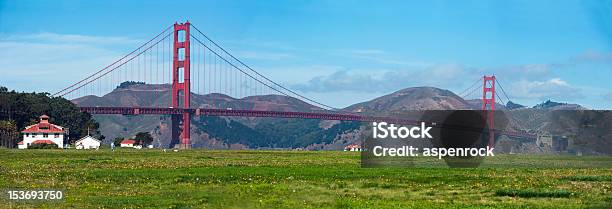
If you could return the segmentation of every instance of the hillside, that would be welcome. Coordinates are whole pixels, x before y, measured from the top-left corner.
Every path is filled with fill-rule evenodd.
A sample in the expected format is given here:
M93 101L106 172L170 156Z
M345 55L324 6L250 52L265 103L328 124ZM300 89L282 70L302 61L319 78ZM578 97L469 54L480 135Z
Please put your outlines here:
M195 147L203 147L219 149L296 148L338 150L349 144L359 143L359 136L363 131L361 123L317 120L272 118L218 117L193 117L192 122L192 141ZM432 87L416 87L404 89L364 102L349 106L342 110L376 115L410 111L435 110L481 109L480 100L464 100L450 91ZM510 131L527 131L534 134L549 133L566 136L576 136L584 122L580 117L559 117L558 110L584 110L582 106L548 101L533 108L525 107L512 103L512 109L508 109L502 104L497 104L496 109L504 112L509 120L506 129ZM236 98L221 94L192 95L192 107L245 109L287 111L308 111L321 109L295 98L278 95L267 95ZM87 96L72 101L79 106L149 106L168 107L170 102L169 85L132 84L118 88L103 97ZM100 122L100 131L110 140L116 136L129 137L140 131L152 132L155 139L154 146L170 147L170 120L168 116L149 116L95 115L95 119ZM590 131L598 139L589 142L585 149L608 144L602 137L609 134ZM608 127L609 123L600 117L591 116L590 122L597 125ZM535 147L522 147L522 151L529 152L538 151ZM601 149L593 149L600 153Z
M171 96L170 92L171 86L167 84L163 85L136 84L123 88L118 88L107 94L102 97L94 96L86 96L72 100L72 102L79 106L132 106L155 107L170 107ZM202 95L193 93L191 95L191 107L228 108L263 110L286 111L299 111L322 110L314 106L292 97L277 95L269 95L253 96L242 98L235 98L222 94L215 93Z
M348 122L336 123L329 127L323 127L324 121L316 120L261 118L226 117L193 117L192 122L192 140L195 147L206 147L220 149L237 149L266 147L271 148L284 148L305 147L312 143L330 143L336 136L344 131L341 127L359 127ZM191 93L191 107L245 109L279 111L314 111L322 109L291 97L276 95L269 95L253 96L242 98L234 98L218 93L202 95ZM79 106L141 106L164 107L170 106L170 85L135 84L124 85L101 97L93 96L85 96L71 101ZM153 145L170 147L170 118L166 116L143 115L135 116L111 115L95 115L94 118L99 121L102 134L107 137L107 142L116 137L128 137L142 131L153 133L155 140Z
M211 117L210 117L205 118L192 118L192 139L195 147L226 148L285 148L308 147L312 149L338 149L357 141L358 137L359 123L353 122L331 122L319 120L286 119L276 118ZM383 112L390 110L395 111L437 109L472 109L468 103L450 91L431 87L415 87L401 90L391 94L345 108L350 111ZM85 96L72 101L79 106L150 106L165 107L169 106L170 96L170 85L152 85L137 83L132 83L120 87L102 97L92 96ZM269 95L253 96L242 98L234 98L221 94L211 94L201 95L191 93L192 107L224 108L287 111L303 111L322 110L316 107L295 98L278 95ZM95 119L100 122L102 132L109 140L118 136L127 137L141 131L153 132L158 146L171 146L169 128L171 123L168 116L133 116L111 115L95 115Z
M360 112L384 112L389 111L393 112L398 111L421 110L443 110L466 109L472 109L472 106L467 102L452 92L448 90L441 89L433 87L414 87L400 90L393 93L376 98L372 100L349 106L345 110Z
M466 100L466 101L470 106L471 109L479 110L482 109L482 100L480 99L469 99L471 100ZM508 108L506 106L506 105L496 102L495 109L498 110L508 110Z
M534 109L549 110L587 110L587 108L580 106L582 105L565 103L550 101L552 100L548 100L544 102L536 105L533 107Z

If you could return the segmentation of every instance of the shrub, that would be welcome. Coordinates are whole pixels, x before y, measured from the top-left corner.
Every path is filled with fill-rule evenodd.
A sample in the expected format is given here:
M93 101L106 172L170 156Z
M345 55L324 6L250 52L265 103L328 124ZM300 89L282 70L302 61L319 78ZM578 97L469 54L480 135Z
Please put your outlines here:
M561 179L573 181L612 181L612 176L567 176L569 177L565 177L561 178Z
M501 189L496 191L495 195L498 196L522 197L524 198L541 197L562 198L569 198L572 193L564 190L546 191L541 191L526 189L528 190L510 189Z
M28 145L28 149L58 149L59 147L57 145L53 144L33 144L29 146Z

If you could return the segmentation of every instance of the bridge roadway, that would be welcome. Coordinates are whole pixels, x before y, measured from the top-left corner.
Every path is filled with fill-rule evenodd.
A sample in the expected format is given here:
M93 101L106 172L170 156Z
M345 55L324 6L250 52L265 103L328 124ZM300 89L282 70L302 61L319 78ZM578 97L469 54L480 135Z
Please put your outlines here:
M224 116L247 117L261 117L284 118L316 119L331 120L355 121L368 122L383 122L406 125L420 125L421 121L397 118L389 117L367 116L348 113L332 112L295 112L273 111L247 110L220 109L206 108L191 108L187 109L183 108L159 107L80 107L80 111L92 114L110 114L133 115L173 115L171 114L181 115L185 112L198 116L202 115L209 116ZM535 135L522 132L516 132L501 130L494 130L495 133L512 137L535 139ZM434 127L441 128L450 128L471 129L466 127L451 127L440 124L427 124ZM478 132L483 130L474 130Z

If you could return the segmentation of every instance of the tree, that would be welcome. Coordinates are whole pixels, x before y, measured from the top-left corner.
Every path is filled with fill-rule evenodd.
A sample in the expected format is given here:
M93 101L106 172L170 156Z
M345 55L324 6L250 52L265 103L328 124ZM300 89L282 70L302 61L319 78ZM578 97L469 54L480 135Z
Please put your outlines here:
M68 100L61 97L52 97L47 93L18 93L13 90L11 91L4 87L0 87L0 120L5 120L10 119L14 120L17 130L21 130L27 126L38 122L39 116L45 114L51 117L50 122L64 127L69 129L69 143L71 143L87 134L87 128L89 127L93 134L99 136L99 124L94 120L90 114L81 112L78 107Z
M125 137L119 136L117 136L114 140L113 142L115 146L120 146L122 140L123 142L124 138Z
M0 130L1 132L12 133L18 133L16 124L14 120L0 120Z
M11 120L0 120L0 146L11 148L14 147L15 143L19 140L20 135L17 129L15 121Z
M136 144L143 145L148 145L152 143L153 139L153 138L149 132L140 132L136 134L135 138Z
M126 88L127 88L134 85L143 85L146 83L144 82L128 81L124 81L126 82L122 82L118 87L117 85L117 89Z

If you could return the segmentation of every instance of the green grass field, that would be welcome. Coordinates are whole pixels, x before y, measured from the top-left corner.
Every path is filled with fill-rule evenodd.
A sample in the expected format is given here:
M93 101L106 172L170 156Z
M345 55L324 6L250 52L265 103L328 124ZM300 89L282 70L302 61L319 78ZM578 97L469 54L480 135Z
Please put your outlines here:
M417 159L417 166L410 168L360 168L360 154L344 152L268 151L218 151L194 150L165 153L159 150L120 150L113 152L106 150L18 150L0 149L0 188L3 192L0 202L0 208L462 208L466 207L481 208L612 208L612 157L528 156L499 156L488 159L484 168L445 168L434 163L426 163L432 159ZM64 191L65 200L18 202L7 199L6 189L60 189ZM586 166L605 167L609 168L579 168Z

